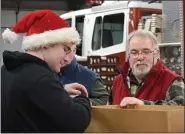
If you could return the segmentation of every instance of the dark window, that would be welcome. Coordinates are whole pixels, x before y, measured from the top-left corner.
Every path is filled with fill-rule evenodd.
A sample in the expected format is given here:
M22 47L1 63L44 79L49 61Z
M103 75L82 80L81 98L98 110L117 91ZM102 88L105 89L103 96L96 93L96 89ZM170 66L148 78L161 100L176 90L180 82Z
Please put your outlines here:
M102 25L102 17L97 17L95 23L94 31L93 35L92 46L92 50L96 50L100 49L101 45L101 41L102 35L101 37Z
M72 23L72 19L70 18L65 20L71 27Z
M116 14L108 15L104 16L103 21L102 23L102 17L97 17L95 22L95 26L93 35L92 50L97 50L101 48L101 47L104 48L119 44L123 42L124 23L124 14L122 13L118 13L120 14Z

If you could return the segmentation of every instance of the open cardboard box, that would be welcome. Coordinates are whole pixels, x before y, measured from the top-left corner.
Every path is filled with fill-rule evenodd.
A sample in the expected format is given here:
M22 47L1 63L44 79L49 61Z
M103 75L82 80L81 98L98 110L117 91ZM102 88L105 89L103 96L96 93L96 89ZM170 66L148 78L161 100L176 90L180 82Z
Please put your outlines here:
M115 105L110 105L108 106L93 106L92 109L92 119L90 124L86 131L87 132L184 132L184 107L182 106L137 106L134 108L120 108L119 106Z

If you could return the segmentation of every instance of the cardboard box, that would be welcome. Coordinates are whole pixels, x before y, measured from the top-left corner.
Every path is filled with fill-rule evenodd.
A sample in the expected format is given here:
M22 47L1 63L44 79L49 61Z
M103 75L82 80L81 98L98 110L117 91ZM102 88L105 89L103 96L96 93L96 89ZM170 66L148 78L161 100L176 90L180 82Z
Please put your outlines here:
M86 131L87 132L184 132L184 107L182 106L137 106L134 108L120 108L119 106L115 105L110 105L108 106L93 106L92 109L92 119L90 124Z

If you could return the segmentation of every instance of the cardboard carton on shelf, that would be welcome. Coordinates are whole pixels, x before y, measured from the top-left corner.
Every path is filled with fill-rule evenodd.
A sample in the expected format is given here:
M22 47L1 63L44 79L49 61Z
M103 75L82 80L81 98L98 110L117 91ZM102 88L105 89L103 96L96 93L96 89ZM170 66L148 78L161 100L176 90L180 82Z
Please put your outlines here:
M92 109L92 119L90 124L86 131L87 132L184 132L184 107L182 106L137 106L134 108L120 108L119 106L115 105L110 105L108 106L93 106Z

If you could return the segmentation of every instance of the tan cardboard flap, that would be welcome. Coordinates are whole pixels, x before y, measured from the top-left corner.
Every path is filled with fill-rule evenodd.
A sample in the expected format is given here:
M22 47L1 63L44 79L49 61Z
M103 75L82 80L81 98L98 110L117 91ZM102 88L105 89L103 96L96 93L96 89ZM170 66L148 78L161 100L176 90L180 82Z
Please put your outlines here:
M93 106L92 109L92 120L86 132L184 132L184 107L182 106L135 106L135 108L121 108L117 105L111 105L107 106Z

